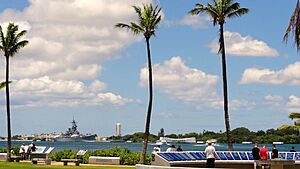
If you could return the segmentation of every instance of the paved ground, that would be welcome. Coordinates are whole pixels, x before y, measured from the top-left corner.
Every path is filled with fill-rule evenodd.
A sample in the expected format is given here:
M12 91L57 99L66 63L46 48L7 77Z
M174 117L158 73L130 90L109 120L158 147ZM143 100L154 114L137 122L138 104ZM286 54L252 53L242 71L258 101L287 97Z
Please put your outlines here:
M125 167L129 167L125 165L109 165L93 164L84 164L80 163L80 166L112 166ZM63 162L61 162L51 161L51 165L56 166L63 166ZM75 166L75 163L70 162L69 161L68 166ZM30 163L32 162L28 160L24 160L20 162L26 162ZM43 163L38 163L38 165L46 165Z

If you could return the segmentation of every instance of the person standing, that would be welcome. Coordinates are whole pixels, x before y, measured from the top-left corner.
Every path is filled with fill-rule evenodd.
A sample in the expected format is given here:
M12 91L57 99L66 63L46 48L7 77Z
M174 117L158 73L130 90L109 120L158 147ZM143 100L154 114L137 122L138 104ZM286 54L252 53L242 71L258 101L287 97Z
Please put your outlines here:
M19 152L21 159L21 160L25 160L25 143L23 143L20 148Z
M256 169L256 168L258 164L257 165L258 161L256 160L260 160L260 155L259 154L260 150L258 146L258 143L255 143L254 147L252 149L252 153L254 161L254 168Z
M260 150L258 146L258 143L255 143L254 148L253 146L252 151L253 159L256 160L260 160L260 155L259 154Z
M183 150L180 145L179 145L177 149L177 151L183 151Z
M264 145L260 150L260 156L262 161L266 161L261 164L262 165L262 169L266 168L267 166L268 168L268 163L266 162L268 158L268 148L267 150L266 145Z
M278 157L278 150L276 149L276 145L273 144L272 147L271 159L279 158Z
M291 152L296 152L295 147L293 145L290 151Z
M267 160L268 158L268 148L267 150L266 145L264 145L260 150L260 154L261 160Z
M212 141L211 143L209 140L208 145L205 150L204 152L206 155L207 160L206 165L207 168L213 168L215 167L215 163L216 151L214 147L212 145Z
M175 145L170 145L170 147L165 151L168 152L176 152L177 149L176 149Z
M153 148L153 152L155 152L156 153L161 151L160 145L158 145Z

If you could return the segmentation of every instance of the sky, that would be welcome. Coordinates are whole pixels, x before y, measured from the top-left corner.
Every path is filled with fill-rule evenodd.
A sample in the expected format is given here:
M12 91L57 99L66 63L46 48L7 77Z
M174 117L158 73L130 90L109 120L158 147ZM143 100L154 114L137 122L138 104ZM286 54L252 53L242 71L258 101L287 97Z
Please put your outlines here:
M191 16L187 13L198 3L207 3L211 0L152 0L27 0L0 0L0 25L5 29L10 21L19 25L20 30L28 30L25 38L30 43L11 59L10 75L12 82L10 86L11 98L12 134L57 133L66 131L73 118L78 122L78 128L81 133L95 133L99 136L114 136L116 123L121 123L123 135L144 131L148 99L146 43L142 35L136 36L125 30L115 29L114 25L119 22L126 23L138 20L132 7L151 2L162 7L162 20L154 36L150 40L153 66L154 88L154 98L150 132L156 134L163 127L166 134L211 131L225 131L223 104L221 61L220 55L217 54L218 26L214 27L208 15ZM231 128L246 127L254 131L280 127L285 124L293 125L293 121L287 117L290 112L300 112L300 57L292 43L292 38L286 45L283 41L283 36L297 1L275 0L239 0L241 7L249 8L249 13L241 17L227 20L225 24L225 34L230 120ZM7 131L6 124L5 89L0 94L0 135L5 136ZM0 58L0 80L5 81L5 57Z

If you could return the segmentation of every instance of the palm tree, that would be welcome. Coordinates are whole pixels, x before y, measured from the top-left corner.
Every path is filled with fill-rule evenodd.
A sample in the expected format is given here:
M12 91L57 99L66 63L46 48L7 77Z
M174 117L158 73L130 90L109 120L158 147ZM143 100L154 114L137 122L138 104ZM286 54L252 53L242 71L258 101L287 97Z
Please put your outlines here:
M298 51L300 50L300 1L298 0L297 1L296 6L294 11L292 15L291 16L289 24L285 32L284 36L283 40L284 38L285 43L287 43L290 32L292 32L294 37L294 42L297 48L297 52Z
M7 130L8 134L7 141L7 161L11 162L11 130L10 107L9 86L9 58L14 56L20 49L24 47L28 44L28 40L24 40L20 41L22 37L26 34L27 31L25 30L18 32L18 26L13 23L9 23L9 24L6 31L6 36L4 36L1 25L0 28L0 39L1 41L0 46L0 50L3 51L6 61L6 96L7 116Z
M294 113L290 113L289 116L289 118L293 120L296 119L295 124L296 126L300 126L300 122L299 124L300 120L299 122L300 118L300 113L292 112Z
M161 9L157 5L153 8L152 4L145 4L147 5L143 5L143 9L139 7L135 6L133 6L133 7L139 18L138 23L131 22L130 24L119 23L114 26L117 28L124 28L128 30L133 32L135 35L142 34L144 35L146 41L147 49L148 66L149 76L149 100L146 118L146 123L145 127L144 140L141 156L140 163L145 164L146 156L146 152L148 143L148 139L150 132L149 133L151 116L152 106L153 95L152 78L152 66L151 62L150 45L150 38L155 35L155 31L158 27L159 24L161 20L161 16L160 13Z
M228 150L232 151L232 140L230 130L229 116L228 109L228 100L227 85L226 64L225 52L224 31L224 25L226 21L226 18L229 18L238 17L245 14L249 11L247 8L240 8L240 4L236 2L233 1L235 0L213 0L213 2L206 5L205 5L198 3L196 4L194 9L192 9L189 13L193 15L197 15L201 13L204 13L209 15L213 20L213 26L219 25L219 31L220 35L219 40L219 49L218 53L221 53L222 63L223 86L224 106L224 112L225 120L226 132L228 144Z

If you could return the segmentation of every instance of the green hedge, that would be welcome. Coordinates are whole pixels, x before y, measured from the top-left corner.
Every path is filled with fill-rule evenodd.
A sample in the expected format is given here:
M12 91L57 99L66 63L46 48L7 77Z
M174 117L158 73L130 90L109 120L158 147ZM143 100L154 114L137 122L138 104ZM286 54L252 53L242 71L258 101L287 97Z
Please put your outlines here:
M140 158L140 153L136 152L130 152L132 151L126 148L123 150L119 147L115 147L109 150L101 150L89 151L83 156L78 158L84 159L82 160L84 161L82 162L87 163L90 156L96 156L115 157L120 157L120 164L123 165L134 165L138 163ZM76 158L77 151L65 150L63 151L55 152L50 155L51 159L55 161L60 161L65 158L68 159L72 159ZM151 160L151 158L149 154L147 154L146 163L149 164L150 164Z
M20 146L13 146L12 148L15 156L16 154L18 157L19 154ZM6 153L6 151L7 153L6 148L0 148L0 153Z

